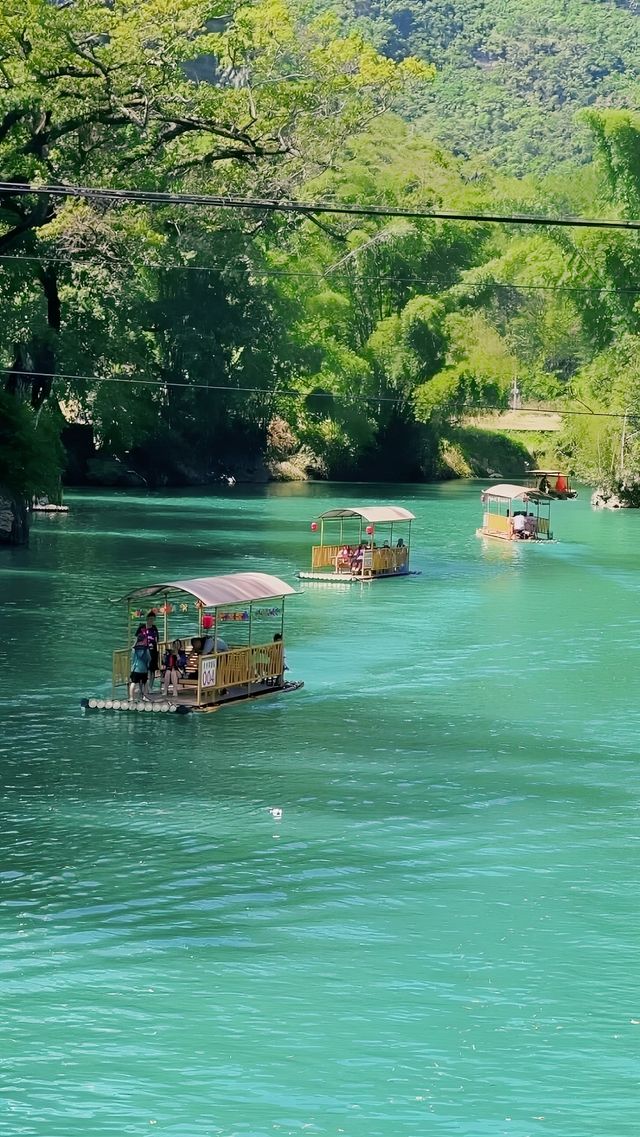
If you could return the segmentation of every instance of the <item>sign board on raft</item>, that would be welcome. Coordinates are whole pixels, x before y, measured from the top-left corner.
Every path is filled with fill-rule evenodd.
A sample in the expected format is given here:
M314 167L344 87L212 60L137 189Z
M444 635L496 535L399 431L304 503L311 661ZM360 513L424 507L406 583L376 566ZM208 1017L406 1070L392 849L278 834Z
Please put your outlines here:
M201 687L214 687L216 682L217 664L217 658L211 659L203 659L201 666Z

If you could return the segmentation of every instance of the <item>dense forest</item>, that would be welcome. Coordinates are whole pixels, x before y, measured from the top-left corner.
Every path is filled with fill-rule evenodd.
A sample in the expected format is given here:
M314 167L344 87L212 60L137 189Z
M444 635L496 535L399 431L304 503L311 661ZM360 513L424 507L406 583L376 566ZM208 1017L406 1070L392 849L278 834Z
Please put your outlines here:
M153 485L206 482L220 477L432 478L477 472L516 473L530 455L514 437L488 434L468 425L472 412L504 407L515 379L525 400L588 413L567 417L554 454L593 482L619 478L620 422L588 412L638 413L638 237L634 231L564 229L376 215L304 214L259 208L149 203L145 191L375 206L414 212L434 210L631 217L640 216L640 116L633 111L632 61L640 58L634 9L576 1L492 5L490 16L478 2L326 5L262 0L233 9L203 0L79 0L55 7L46 0L4 0L0 22L0 363L0 487L16 499L55 490L60 480ZM116 187L135 199L58 195L52 187ZM629 429L624 459L631 476L640 463L636 432Z
M581 109L633 108L637 103L637 80L640 51L640 4L632 0L459 0L314 0L317 9L333 11L345 27L358 29L384 54L396 60L410 53L437 66L436 81L402 102L402 113L453 152L468 159L480 157L518 176L547 173L589 161L592 151L588 131L575 114Z

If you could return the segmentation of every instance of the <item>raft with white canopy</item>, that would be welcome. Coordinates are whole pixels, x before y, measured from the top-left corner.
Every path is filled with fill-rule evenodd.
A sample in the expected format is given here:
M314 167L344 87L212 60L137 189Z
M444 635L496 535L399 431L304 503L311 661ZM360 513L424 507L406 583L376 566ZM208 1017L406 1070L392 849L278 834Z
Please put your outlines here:
M334 508L323 512L310 525L314 534L319 532L319 543L312 546L311 569L298 572L299 579L333 583L371 582L377 579L412 575L409 565L411 538L411 523L416 517L404 507L393 505L374 505Z
M535 489L509 484L500 484L482 491L483 517L482 526L476 532L478 536L489 537L510 541L517 540L528 540L532 541L551 540L553 536L550 527L550 499L548 495Z
M127 616L126 646L113 652L111 698L84 698L81 705L87 710L110 710L167 713L214 710L223 703L298 690L304 683L285 680L284 627L286 598L297 591L281 579L264 573L246 572L220 576L168 581L134 588L114 603L125 604ZM147 690L144 699L131 699L129 689L132 645L138 631L149 617L157 628L160 660L179 643L186 655L186 666L177 672L177 685L169 684L167 693L163 693L159 676L156 689Z

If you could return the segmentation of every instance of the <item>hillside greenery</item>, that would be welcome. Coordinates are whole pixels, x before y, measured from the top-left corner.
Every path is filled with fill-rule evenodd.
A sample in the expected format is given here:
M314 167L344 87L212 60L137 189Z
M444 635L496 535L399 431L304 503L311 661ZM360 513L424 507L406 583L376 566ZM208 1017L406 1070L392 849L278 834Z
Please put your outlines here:
M344 25L370 36L380 52L396 60L409 53L435 64L438 73L434 84L402 102L402 114L459 156L478 158L519 175L542 174L589 161L592 151L589 131L575 118L579 109L633 108L637 103L638 64L640 60L640 5L633 0L497 0L365 0L312 0L312 9L335 11Z

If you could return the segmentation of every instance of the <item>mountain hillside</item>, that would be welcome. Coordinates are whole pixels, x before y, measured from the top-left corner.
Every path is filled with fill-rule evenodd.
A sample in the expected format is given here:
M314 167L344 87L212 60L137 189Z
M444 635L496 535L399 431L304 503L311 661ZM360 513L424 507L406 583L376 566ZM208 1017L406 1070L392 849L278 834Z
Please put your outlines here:
M589 136L575 116L581 108L636 107L638 102L640 61L640 0L450 0L315 0L316 9L332 9L347 25L361 29L386 54L395 58L412 53L437 65L438 78L416 101L401 108L405 116L424 125L428 134L463 156L481 155L515 174L552 171L562 164L587 161L590 155Z

